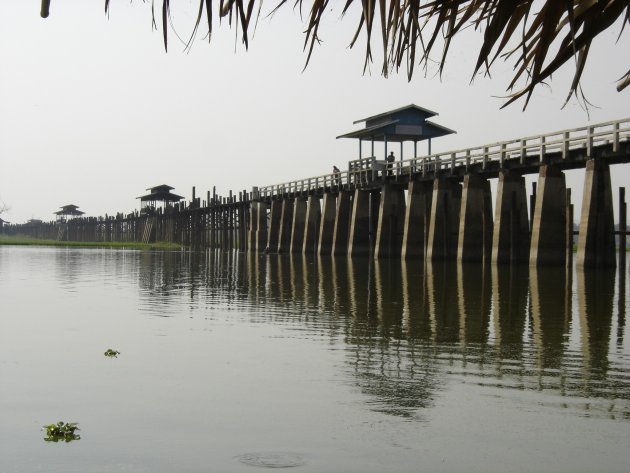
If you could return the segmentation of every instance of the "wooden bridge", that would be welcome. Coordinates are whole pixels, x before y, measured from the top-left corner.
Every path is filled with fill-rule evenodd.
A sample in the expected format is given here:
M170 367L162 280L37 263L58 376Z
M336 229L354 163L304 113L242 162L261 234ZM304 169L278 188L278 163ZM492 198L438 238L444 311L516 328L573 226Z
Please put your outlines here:
M496 263L528 262L532 265L562 265L571 260L573 253L573 209L563 170L585 168L582 211L579 230L577 264L588 267L615 266L615 233L622 248L627 244L625 188L619 188L619 231L614 228L610 165L630 162L630 118L588 126L391 162L371 156L349 161L347 169L338 172L255 188L223 197L208 193L204 201L194 195L189 203L179 203L153 215L134 213L101 218L74 218L66 222L65 238L78 241L170 241L198 247L213 247L261 252L309 253L356 256L372 255L376 258L424 258L428 260L489 261ZM56 238L59 232L54 223L4 225L3 232L24 234L42 238ZM538 182L529 198L531 214L527 210L527 194L523 175L538 172ZM494 211L489 179L498 178Z
M579 234L577 263L584 266L610 266L615 264L615 239L609 165L630 162L630 118L583 127L403 160L392 163L371 157L350 161L344 171L254 189L249 230L249 248L254 251L283 251L326 254L347 254L351 256L372 254L376 257L426 258L432 260L455 259L460 261L529 262L534 265L563 264L573 256L573 219L570 192L566 187L563 171L568 169L587 168ZM538 189L530 198L532 213L528 215L524 174L539 173ZM621 243L625 249L625 188L620 193ZM493 213L489 180L498 177L496 207Z

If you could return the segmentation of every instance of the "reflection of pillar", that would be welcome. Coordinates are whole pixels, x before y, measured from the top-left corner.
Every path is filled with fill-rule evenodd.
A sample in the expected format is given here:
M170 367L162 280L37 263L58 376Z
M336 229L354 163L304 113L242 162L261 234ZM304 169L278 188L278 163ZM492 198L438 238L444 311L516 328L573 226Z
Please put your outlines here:
M577 269L576 275L577 283L578 307L580 318L580 329L584 362L584 373L585 381L589 381L593 371L600 378L607 373L609 364L608 355L612 324L615 270L605 270L594 272Z
M528 258L529 246L529 228L526 198L525 182L523 177L512 171L500 171L497 189L496 207L493 234L492 263L526 262Z
M300 253L303 251L304 237L304 232L306 219L307 203L303 198L295 198L292 223L290 253Z
M321 214L321 210L318 195L312 195L308 197L304 233L304 238L302 250L303 253L316 253L317 249Z
M431 206L432 190L432 181L411 181L408 188L407 201L405 216L402 246L401 254L402 258L424 258L425 252L427 231L429 224Z
M370 240L369 236L370 230L370 220L369 216L370 198L370 193L366 191L357 190L355 192L353 202L350 229L348 254L351 256L368 255L370 250Z
M429 232L427 246L427 261L436 261L454 259L457 255L457 241L459 229L459 214L461 203L461 185L456 181L445 178L435 178L433 186L433 192Z
M492 241L492 214L490 194L490 186L488 180L478 175L467 174L464 178L460 215L457 257L459 262L476 262L487 261L486 257L489 257Z
M602 268L615 267L615 246L612 198L610 175L609 165L600 161L590 159L586 164L584 188L576 262L578 267L598 267Z
M469 342L482 347L486 345L488 339L491 304L491 288L489 278L489 267L485 265L457 264L457 294L459 314L459 339L464 349ZM479 353L484 353L483 348ZM466 355L465 349L462 355Z
M424 275L422 271L422 266L415 265L408 262L403 259L401 263L402 279L401 279L403 307L402 310L402 324L404 329L409 337L415 339L425 339L429 337L430 331L428 320L426 307L425 290L426 285Z
M334 195L330 193L326 193L323 198L322 203L322 211L319 232L318 255L326 254L325 255L331 254L334 234L334 230L336 218L336 199Z
M528 267L517 265L504 266L500 265L492 265L492 278L493 316L495 340L495 344L499 352L500 363L504 357L514 360L520 359L522 355L523 337L527 315L528 273Z
M282 215L282 201L278 200L274 200L271 204L270 217L269 227L268 231L267 248L268 252L275 252L278 250L280 231L280 227Z
M459 335L459 320L458 305L452 302L457 300L456 290L457 286L456 281L456 269L454 265L442 262L431 263L427 260L426 269L427 292L428 309L432 327L433 341L439 343L454 343L458 341Z
M538 368L561 368L564 350L565 336L568 331L568 327L565 322L567 297L566 272L564 267L538 269L534 266L530 270L530 301L533 337L537 353ZM543 185L539 185L538 199L542 199L544 195Z
M373 308L374 293L371 282L373 278L373 260L366 258L359 259L347 259L348 271L347 270L348 283L348 294L350 305L350 312L353 317L363 319L371 315Z
M567 218L566 211L566 186L564 173L554 166L544 165L540 167L537 193L532 227L530 257L530 266L555 265L564 265L566 256L566 222Z
M332 254L337 255L346 254L348 250L349 218L350 192L345 191L340 191L337 198L336 203L335 220L334 225L332 247Z
M401 273L398 261L384 260L376 260L374 264L374 274L377 316L382 327L382 333L386 336L389 330L393 327L400 327L402 312L400 304L394 302L402 301Z
M292 234L293 214L295 205L293 200L286 199L282 199L282 209L279 232L278 245L278 252L286 252L290 251Z
M404 191L402 187L390 184L386 184L382 189L378 217L378 223L376 235L375 252L375 258L385 257L400 256L403 233L404 218L405 212L405 204Z

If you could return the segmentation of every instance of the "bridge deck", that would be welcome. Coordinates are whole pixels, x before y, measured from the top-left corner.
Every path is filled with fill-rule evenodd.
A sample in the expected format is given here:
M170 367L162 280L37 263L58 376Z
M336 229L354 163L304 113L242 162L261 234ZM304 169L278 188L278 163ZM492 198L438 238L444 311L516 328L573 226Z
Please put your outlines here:
M543 135L532 136L470 148L433 154L399 161L390 164L372 157L350 161L347 170L253 189L253 198L268 201L282 198L323 194L328 192L349 191L380 188L385 182L396 182L404 186L411 180L430 180L441 174L459 179L468 173L475 173L495 178L501 170L513 169L523 174L537 173L542 164L553 164L564 170L582 168L590 158L604 159L611 164L630 162L630 118L572 129L562 130Z

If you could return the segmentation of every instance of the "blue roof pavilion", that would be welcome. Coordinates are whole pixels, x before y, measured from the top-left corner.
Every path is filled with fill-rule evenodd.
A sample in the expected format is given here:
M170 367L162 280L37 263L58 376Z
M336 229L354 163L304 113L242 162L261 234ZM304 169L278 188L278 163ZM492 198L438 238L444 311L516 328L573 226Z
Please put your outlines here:
M431 146L431 139L455 133L455 131L427 120L438 113L410 103L410 105L359 120L355 121L354 124L365 122L365 128L338 136L337 138L354 138L359 139L361 149L361 142L365 140L371 142L373 152L373 143L377 141L385 143L385 154L387 154L387 142L401 142L401 160L402 158L402 143L408 141L413 142L415 155L417 142L427 140L429 141L429 155Z

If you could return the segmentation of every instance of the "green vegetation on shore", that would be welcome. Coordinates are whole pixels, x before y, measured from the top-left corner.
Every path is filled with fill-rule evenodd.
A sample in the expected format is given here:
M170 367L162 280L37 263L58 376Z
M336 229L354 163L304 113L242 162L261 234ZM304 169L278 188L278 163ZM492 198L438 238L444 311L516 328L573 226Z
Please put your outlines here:
M0 235L0 245L30 245L49 246L72 247L115 248L147 249L172 250L180 250L182 245L175 243L162 242L150 243L124 242L82 242L36 239L24 236L14 236Z

